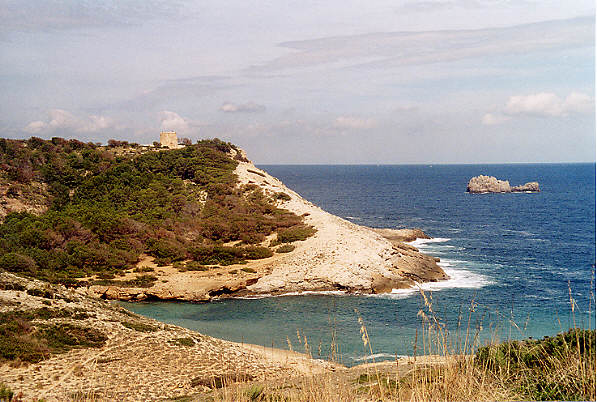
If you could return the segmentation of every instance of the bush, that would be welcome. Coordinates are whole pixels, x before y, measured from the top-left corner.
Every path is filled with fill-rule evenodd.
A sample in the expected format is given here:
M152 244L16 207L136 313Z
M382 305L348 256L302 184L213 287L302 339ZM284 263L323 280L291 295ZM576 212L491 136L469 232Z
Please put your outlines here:
M241 267L241 271L248 273L257 273L255 272L257 271L252 268L247 267L243 267L242 269Z
M585 400L595 389L595 360L596 334L595 330L571 329L567 332L550 337L545 337L541 340L511 341L479 348L475 361L476 365L493 373L502 378L526 399L533 400ZM578 373L586 373L590 378L582 378Z
M290 201L291 199L291 197L287 194L284 192L278 192L274 194L273 197L275 200Z
M316 229L314 227L305 225L298 225L289 228L280 230L277 234L276 242L277 244L284 243L290 243L296 241L303 241L316 233Z
M253 260L267 258L273 256L273 252L269 248L265 247L255 246L248 246L244 248L244 258L249 260Z
M189 250L189 253L195 261L203 265L222 265L224 266L242 262L244 254L243 249L238 247L218 246L200 246L198 247L194 247Z
M205 271L209 270L209 267L205 266L194 261L188 261L181 269L185 271Z
M284 244L282 245L276 249L276 253L287 253L292 252L295 248L295 246L290 244Z
M120 323L127 328L140 332L154 332L158 330L158 328L154 326L146 324L134 322L128 322L124 321Z
M30 257L13 252L10 252L0 257L0 268L9 272L24 273L34 274L37 270L37 263Z
M176 346L181 346L190 347L195 346L195 341L190 337L187 337L183 338L176 338L168 341L171 345Z
M186 252L185 248L182 244L175 240L165 239L152 239L147 240L149 254L157 258L170 261L175 261L184 259L186 256Z

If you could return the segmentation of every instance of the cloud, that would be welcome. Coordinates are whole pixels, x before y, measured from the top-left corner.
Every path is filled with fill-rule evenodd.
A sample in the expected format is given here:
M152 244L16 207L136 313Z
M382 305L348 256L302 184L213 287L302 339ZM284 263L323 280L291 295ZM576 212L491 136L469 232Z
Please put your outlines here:
M497 7L509 7L523 5L528 5L529 2L522 0L488 0L438 0L429 1L422 0L420 1L410 1L404 4L400 9L402 11L425 12L430 12L440 10L461 8L466 9L494 8Z
M586 94L578 92L573 92L563 99L554 93L548 92L543 92L534 94L510 96L506 104L501 112L493 113L486 113L482 119L482 124L487 125L497 125L512 119L514 117L522 117L527 116L534 117L553 118L566 117L572 114L582 114L594 112L594 99Z
M162 131L175 131L181 133L186 133L190 130L190 126L189 122L175 112L169 111L164 110L159 113L160 117L160 127Z
M235 104L230 102L226 102L222 104L219 110L227 113L231 113L242 112L249 113L262 112L266 110L265 106L253 102L249 102L242 104Z
M365 129L370 129L375 127L376 123L373 119L369 118L360 118L352 116L341 116L336 118L333 124L333 128L344 129L356 130Z
M114 120L106 116L94 115L89 115L86 117L78 117L65 110L59 109L51 109L48 113L48 119L45 121L40 120L31 122L24 127L24 131L30 134L52 134L60 130L79 134L90 133L94 133L117 127Z
M354 67L375 67L382 68L456 61L478 57L519 54L526 54L532 51L544 51L594 46L594 17L580 17L572 19L550 21L499 28L464 30L425 31L399 32L385 32L331 37L279 43L280 46L294 50L263 65L250 67L249 72L263 72L302 68L315 68L321 66L334 66L339 68Z
M504 109L504 113L508 115L526 115L544 117L562 117L570 115L572 113L585 113L593 110L593 99L589 96L585 94L576 92L571 93L564 99L562 99L554 93L543 92L535 94L511 96L508 101Z
M507 121L511 118L500 113L495 114L493 113L487 113L483 116L482 120L482 124L485 125L497 125Z
M0 9L0 17L4 22L0 28L0 33L14 31L52 31L92 27L137 25L158 18L170 17L183 18L182 1L174 0L166 2L158 0L130 0L125 2L117 0L90 1L70 0L56 0L51 2L35 0L4 0Z

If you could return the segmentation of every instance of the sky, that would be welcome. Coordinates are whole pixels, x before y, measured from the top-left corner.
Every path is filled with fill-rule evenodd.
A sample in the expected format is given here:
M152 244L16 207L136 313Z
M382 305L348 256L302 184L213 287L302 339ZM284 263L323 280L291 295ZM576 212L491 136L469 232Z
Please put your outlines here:
M241 146L256 164L341 164L595 162L595 4L593 0L337 0L320 1L304 0L217 0L0 0L0 136L9 138L58 137L105 143L112 138L145 144L158 140L160 130L172 130L192 140L217 137Z

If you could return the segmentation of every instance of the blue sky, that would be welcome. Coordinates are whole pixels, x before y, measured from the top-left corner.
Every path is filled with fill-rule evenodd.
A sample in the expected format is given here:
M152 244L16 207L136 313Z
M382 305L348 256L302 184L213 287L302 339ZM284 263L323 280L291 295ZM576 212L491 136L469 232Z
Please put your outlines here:
M595 5L593 1L467 0L398 1L394 0L266 1L54 0L0 0L0 126L4 136L14 138L61 136L105 143L110 137L148 144L157 139L162 128L193 139L218 137L242 146L255 163L466 163L595 161Z

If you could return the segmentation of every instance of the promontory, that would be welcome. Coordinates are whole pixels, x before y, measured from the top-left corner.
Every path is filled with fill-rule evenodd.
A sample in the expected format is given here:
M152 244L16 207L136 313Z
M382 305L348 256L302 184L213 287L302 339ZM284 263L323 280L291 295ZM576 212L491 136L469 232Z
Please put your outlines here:
M231 144L215 139L170 149L157 145L147 146L112 140L107 146L57 138L48 141L33 137L28 140L0 140L0 269L20 275L77 288L81 292L109 299L134 300L158 299L167 300L208 301L215 297L245 296L310 291L333 291L380 293L413 286L417 282L445 280L447 276L433 257L424 255L407 242L426 235L420 231L387 229L377 230L357 225L323 211L250 162L242 150Z

